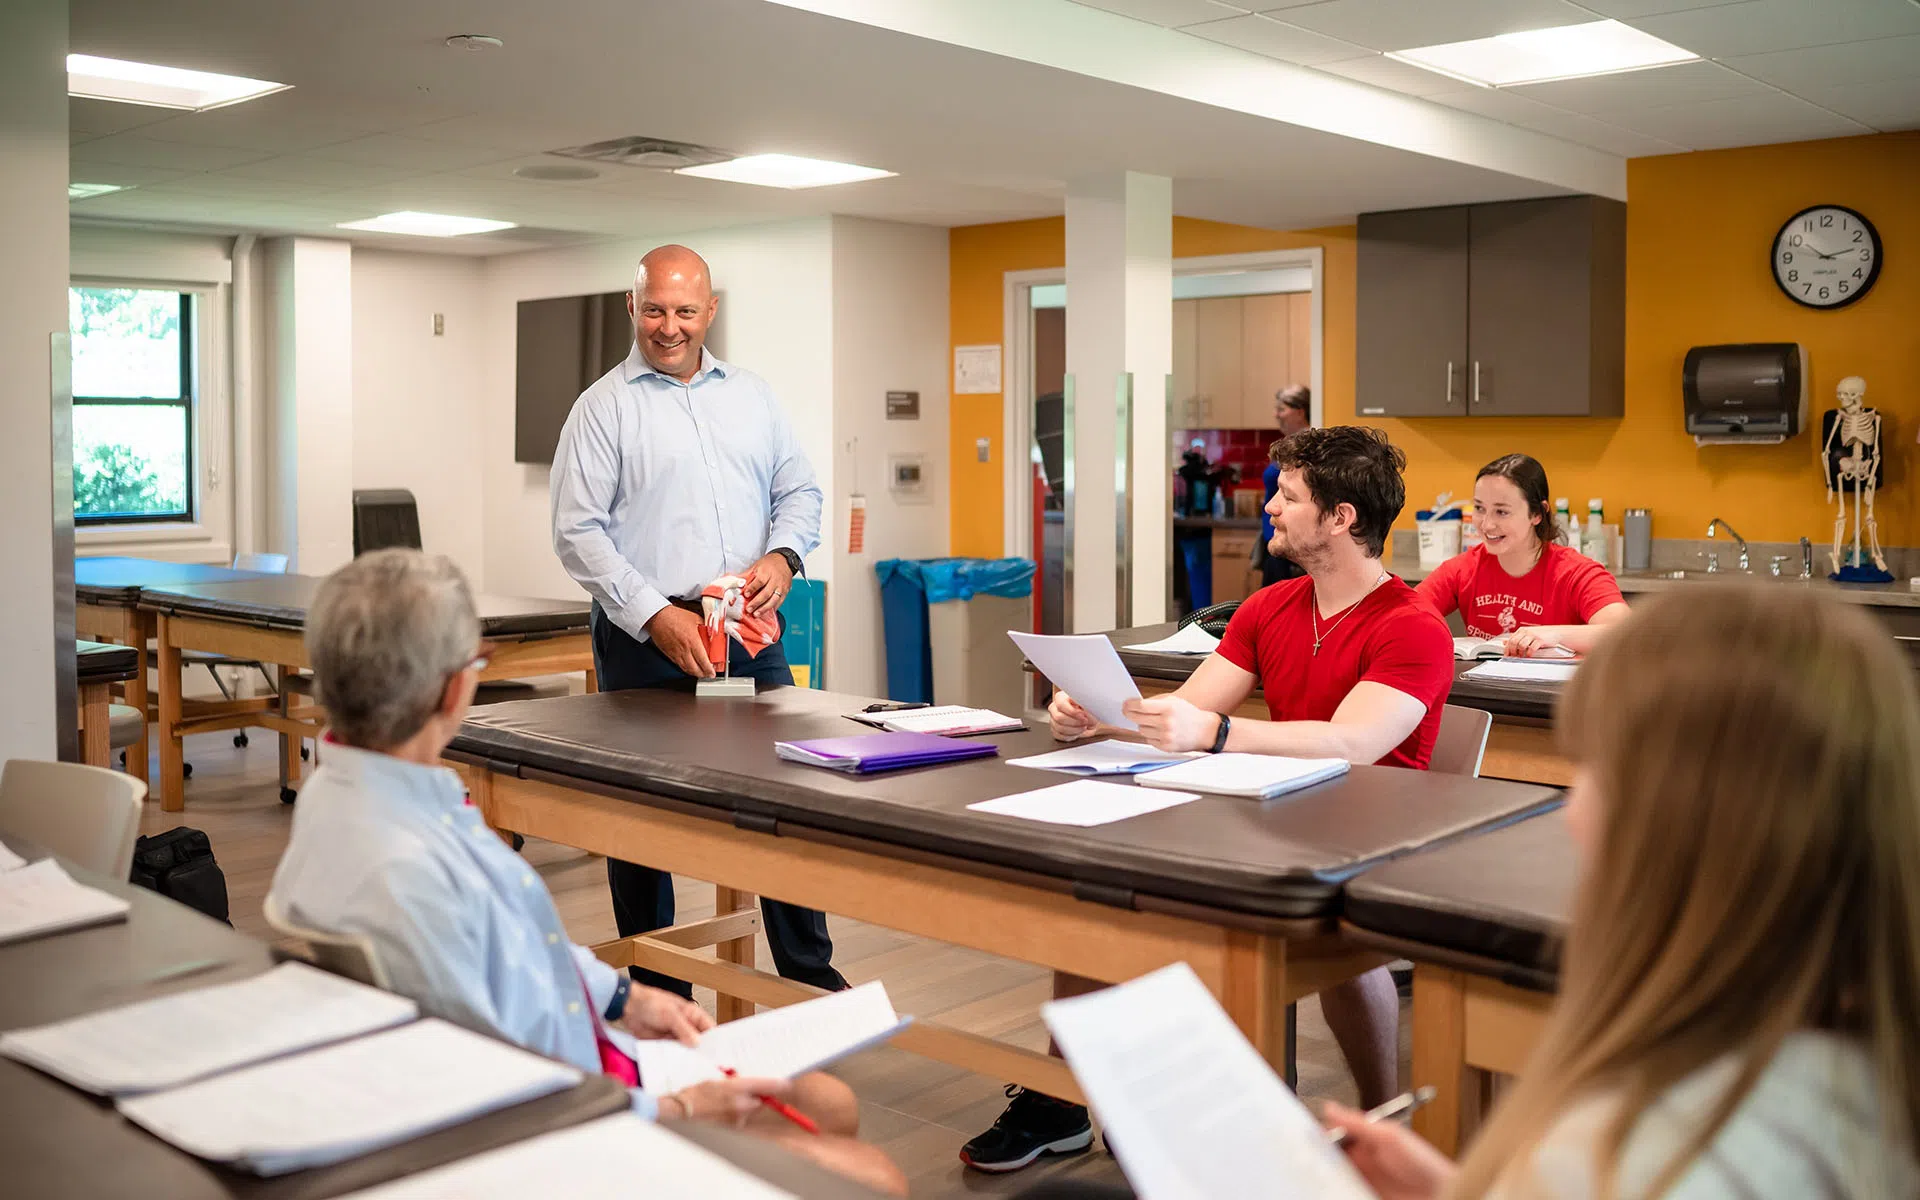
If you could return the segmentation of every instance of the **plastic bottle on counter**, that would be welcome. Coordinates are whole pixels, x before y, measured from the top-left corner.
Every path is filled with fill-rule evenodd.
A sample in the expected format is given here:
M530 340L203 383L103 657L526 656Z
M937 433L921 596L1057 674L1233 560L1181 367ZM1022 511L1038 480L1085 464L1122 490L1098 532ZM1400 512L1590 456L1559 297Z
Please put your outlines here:
M1579 529L1571 520L1569 499L1565 497L1557 497L1554 502L1554 512L1556 524L1559 531L1555 541L1579 550Z
M1609 537L1605 527L1602 498L1594 498L1589 501L1586 527L1583 537L1583 550L1588 557L1607 566L1609 559Z
M1478 529L1474 515L1470 508L1462 510L1461 547L1463 552L1483 544L1485 538Z

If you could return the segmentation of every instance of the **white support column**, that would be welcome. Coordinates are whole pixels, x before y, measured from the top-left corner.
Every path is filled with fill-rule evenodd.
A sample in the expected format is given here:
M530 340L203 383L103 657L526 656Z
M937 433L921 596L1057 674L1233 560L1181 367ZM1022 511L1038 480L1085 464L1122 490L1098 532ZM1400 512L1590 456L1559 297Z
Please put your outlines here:
M326 575L352 558L351 496L353 455L351 244L323 239L283 238L266 243L266 333L271 347L266 381L269 460L267 524L261 539L271 551L289 554L292 570L309 575Z
M1096 632L1115 628L1117 607L1117 449L1121 443L1115 409L1120 378L1132 374L1131 624L1147 624L1164 620L1169 548L1166 537L1169 481L1166 466L1165 388L1171 365L1171 179L1126 172L1073 182L1069 187L1066 210L1067 289L1066 368L1073 381L1072 609L1068 616L1072 632Z

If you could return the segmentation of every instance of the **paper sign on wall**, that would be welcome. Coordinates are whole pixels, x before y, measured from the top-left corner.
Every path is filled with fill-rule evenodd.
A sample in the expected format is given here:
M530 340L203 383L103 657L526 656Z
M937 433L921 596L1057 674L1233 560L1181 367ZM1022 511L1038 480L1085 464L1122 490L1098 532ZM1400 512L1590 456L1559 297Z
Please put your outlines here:
M1001 373L1002 353L1000 344L956 346L954 350L954 394L999 394L1002 390Z

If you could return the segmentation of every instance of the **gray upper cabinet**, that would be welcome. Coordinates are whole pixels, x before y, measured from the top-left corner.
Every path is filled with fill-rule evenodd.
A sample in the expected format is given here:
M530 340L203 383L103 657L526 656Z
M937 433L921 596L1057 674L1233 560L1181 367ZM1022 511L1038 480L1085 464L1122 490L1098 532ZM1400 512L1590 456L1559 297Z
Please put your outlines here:
M1620 416L1623 410L1625 205L1599 197L1577 196L1361 216L1359 228L1357 408L1361 415ZM1457 280L1455 291L1439 294L1446 279Z

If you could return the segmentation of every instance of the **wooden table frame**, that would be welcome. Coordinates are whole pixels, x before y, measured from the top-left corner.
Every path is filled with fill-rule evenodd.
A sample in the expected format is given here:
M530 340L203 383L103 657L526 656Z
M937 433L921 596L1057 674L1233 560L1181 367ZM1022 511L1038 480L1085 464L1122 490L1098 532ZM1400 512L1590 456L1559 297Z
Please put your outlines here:
M281 735L281 788L295 788L301 776L301 740L319 738L325 722L320 706L296 699L284 684L294 672L310 666L303 630L264 626L204 615L176 615L148 612L155 620L162 811L175 812L184 810L184 736L191 734L243 728L267 728ZM483 682L585 671L589 692L596 687L590 636L585 629L557 634L495 640L488 667L479 676ZM195 650L276 665L278 695L238 700L184 702L182 695L181 651Z
M1489 1109L1495 1075L1518 1075L1533 1053L1554 1000L1553 994L1521 988L1490 977L1448 967L1419 963L1415 964L1412 1012L1412 1087L1435 1086L1437 1098L1414 1114L1413 1128L1450 1158L1458 1155Z
M134 676L120 685L126 703L140 713L140 732L137 740L127 748L127 772L144 783L149 782L149 752L148 729L149 705L145 660L147 643L155 634L154 614L140 610L131 604L111 604L81 600L76 605L76 631L79 637L133 647L142 660ZM103 713L99 736L102 746L107 746L107 723ZM102 762L93 765L106 765L110 747L102 751ZM90 738L84 750L90 755L93 749ZM84 710L88 702L83 688L82 705ZM91 756L83 760L93 764Z
M82 681L78 687L81 737L81 760L84 764L105 768L110 766L111 751L110 734L110 707L113 688L121 681L101 682Z
M1323 920L1250 926L1231 915L1179 904L1176 912L1144 912L1075 899L1065 881L963 868L932 855L836 835L775 835L700 814L671 799L609 793L494 772L486 767L454 762L493 828L536 837L717 884L716 917L605 944L595 950L613 966L641 965L717 991L723 1018L808 999L819 991L755 968L753 899L757 894L1097 980L1119 982L1174 962L1186 961L1266 1059L1280 1069L1287 1059L1288 1005L1390 961L1390 956L1344 943ZM1063 1060L931 1021L917 1021L892 1042L903 1050L1078 1102L1084 1097ZM694 952L715 945L716 958Z

